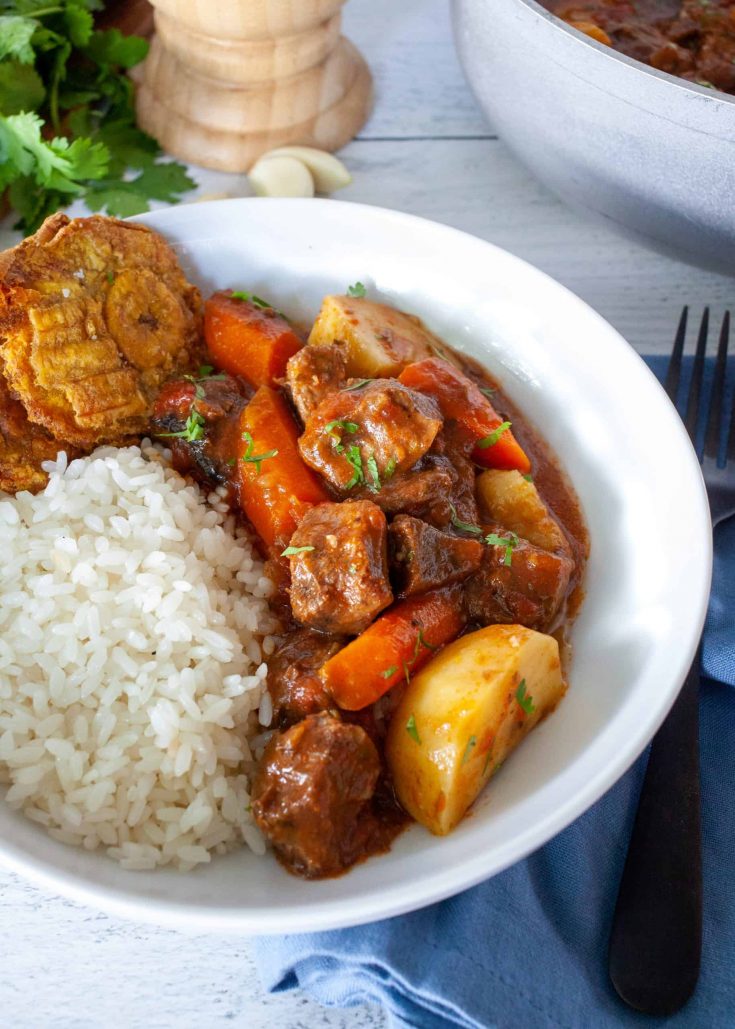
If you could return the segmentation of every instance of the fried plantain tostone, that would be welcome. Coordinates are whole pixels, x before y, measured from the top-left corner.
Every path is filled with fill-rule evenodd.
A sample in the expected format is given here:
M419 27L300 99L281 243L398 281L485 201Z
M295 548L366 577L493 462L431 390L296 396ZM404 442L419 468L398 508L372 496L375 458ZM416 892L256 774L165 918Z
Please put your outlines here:
M48 218L35 235L0 256L0 359L10 390L21 402L31 422L44 427L56 438L87 450L101 443L120 443L147 430L152 402L161 384L172 376L195 369L202 357L201 300L198 290L186 280L173 251L161 236L144 226L99 216L73 219L59 213Z

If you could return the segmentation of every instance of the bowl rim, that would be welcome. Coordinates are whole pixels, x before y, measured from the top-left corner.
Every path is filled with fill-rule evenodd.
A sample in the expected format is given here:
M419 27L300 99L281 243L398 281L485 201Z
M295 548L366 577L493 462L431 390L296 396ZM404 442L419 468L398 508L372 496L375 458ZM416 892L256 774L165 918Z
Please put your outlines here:
M688 94L707 98L711 102L715 101L730 105L735 104L735 95L727 93L715 87L707 87L664 71L621 53L614 48L598 41L569 24L543 6L539 0L515 0L515 2L527 8L537 17L547 23L552 30L563 33L574 38L582 45L596 52L609 61L623 64L663 83L677 88Z
M668 410L671 433L681 457L682 475L687 475L694 492L692 502L702 529L702 559L697 581L692 584L688 621L679 634L679 661L671 667L670 684L648 703L625 743L609 764L599 767L556 806L509 838L490 863L482 853L469 855L454 866L424 872L413 880L372 888L348 898L320 895L319 904L299 901L286 911L277 908L267 912L243 906L224 909L196 896L187 904L176 898L153 897L122 884L109 885L59 867L40 850L30 853L4 839L0 839L0 864L47 888L117 916L169 927L256 935L323 930L357 925L410 912L448 898L495 875L524 858L558 834L601 798L628 770L652 738L673 705L696 652L707 612L712 566L712 536L708 502L700 467L683 423L655 376L624 338L604 318L561 283L523 259L482 238L433 220L385 208L328 199L285 199L235 198L209 202L207 209L277 210L282 207L291 219L305 205L328 224L331 217L339 218L341 227L352 219L374 218L403 235L429 231L448 246L494 251L510 269L515 268L541 285L564 294L569 302L581 306L590 320L597 323L622 365L644 377L664 402L661 412ZM182 205L131 218L167 235L167 224L195 222L202 214L200 205ZM186 248L188 243L177 239L173 232L172 246Z

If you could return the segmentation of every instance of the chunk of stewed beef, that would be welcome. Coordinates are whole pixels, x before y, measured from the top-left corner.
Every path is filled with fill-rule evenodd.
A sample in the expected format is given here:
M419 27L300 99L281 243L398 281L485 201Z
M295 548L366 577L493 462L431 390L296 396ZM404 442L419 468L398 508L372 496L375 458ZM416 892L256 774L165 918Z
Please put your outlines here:
M388 575L387 556L387 525L383 512L371 501L346 501L319 505L307 512L292 537L290 547L291 582L290 597L294 616L300 624L331 634L354 635L362 631L393 599Z
M272 845L281 862L291 872L309 878L320 878L338 874L348 868L366 852L366 845L375 827L371 802L380 776L380 760L375 746L363 729L324 713L309 716L286 731L275 735L266 748L253 781L252 808L257 825Z
M395 476L414 466L430 448L443 422L434 400L403 386L395 380L374 379L357 388L341 391L326 398L309 417L299 444L302 458L335 488L344 494L361 487L378 490Z
M240 380L223 374L216 376L189 377L168 381L160 390L153 408L151 432L171 449L173 466L183 474L188 473L207 485L220 485L230 480L237 450L237 416L253 392Z
M300 629L290 633L269 661L267 684L273 705L275 722L282 727L292 724L309 715L328 709L332 703L317 670L345 643L342 639L329 636L307 629Z
M333 344L332 346L305 346L290 358L287 365L286 376L291 396L301 418L304 423L324 399L342 388L346 380L346 358L344 350Z
M533 629L547 631L552 628L566 598L574 566L573 559L566 554L550 553L497 527L496 534L515 545L490 545L485 547L480 568L466 583L463 589L463 599L469 620L485 625L517 623Z
M389 559L392 577L399 596L404 597L423 592L443 585L461 581L478 568L482 560L484 548L483 544L473 539L451 536L416 518L401 514L395 518L389 528Z

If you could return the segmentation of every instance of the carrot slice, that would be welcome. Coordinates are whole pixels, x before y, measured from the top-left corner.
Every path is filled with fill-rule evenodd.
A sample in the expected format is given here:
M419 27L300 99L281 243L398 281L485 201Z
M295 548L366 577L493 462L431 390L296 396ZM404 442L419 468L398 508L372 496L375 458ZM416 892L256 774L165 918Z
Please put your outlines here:
M240 506L265 544L278 553L285 547L302 517L313 505L329 501L330 497L315 474L305 465L298 451L299 430L286 402L275 390L263 385L241 413L238 428L237 472Z
M436 358L430 358L408 365L401 373L398 380L407 386L432 397L437 401L444 418L456 420L476 443L471 455L474 462L484 467L529 472L531 467L530 460L513 435L508 422L504 422L476 384L460 371L444 361Z
M432 657L435 651L458 636L464 624L458 601L459 592L454 589L435 591L401 602L382 615L358 637L338 652L321 667L320 676L338 705L345 710L359 710L371 704L391 688L417 671Z
M288 359L304 345L284 317L271 308L248 300L239 299L229 290L216 293L205 302L204 331L206 344L213 361L219 368L233 375L243 375L253 386L273 385L276 379L283 377Z

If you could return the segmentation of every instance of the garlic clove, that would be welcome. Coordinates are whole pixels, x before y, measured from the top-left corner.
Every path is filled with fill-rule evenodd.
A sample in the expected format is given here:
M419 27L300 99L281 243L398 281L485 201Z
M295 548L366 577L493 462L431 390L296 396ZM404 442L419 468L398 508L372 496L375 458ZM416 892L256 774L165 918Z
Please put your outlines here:
M303 162L291 156L279 156L263 155L249 171L249 181L256 195L263 197L314 197L315 185L310 171Z
M350 173L342 162L329 152L306 146L283 146L268 152L260 159L269 159L282 156L288 156L301 161L309 170L313 178L316 191L320 193L331 193L350 184L352 180Z

